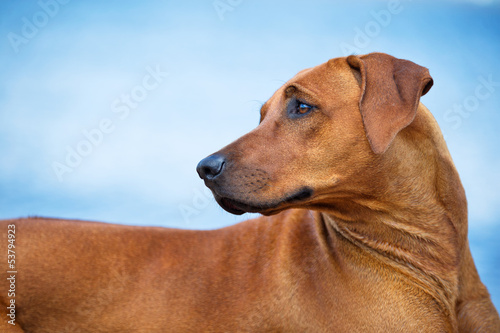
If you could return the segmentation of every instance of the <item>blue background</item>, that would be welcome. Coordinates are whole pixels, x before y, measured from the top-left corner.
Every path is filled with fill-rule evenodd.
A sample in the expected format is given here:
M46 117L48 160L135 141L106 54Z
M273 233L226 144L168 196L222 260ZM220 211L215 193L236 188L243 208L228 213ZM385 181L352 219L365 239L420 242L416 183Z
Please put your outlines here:
M500 171L499 125L500 114L500 3L494 0L448 1L265 1L261 0L151 1L23 1L4 0L0 4L0 218L34 215L95 220L138 225L154 225L202 229L217 228L235 223L250 216L236 217L224 212L212 199L195 172L197 162L258 125L260 105L281 85L301 69L316 65L334 57L380 51L413 61L428 68L436 84L422 100L435 116L442 129L468 195L471 248L483 281L487 284L496 305L500 307ZM87 153L71 171L57 176L53 163L64 164L69 150L75 150L80 146ZM106 118L113 126L95 145L85 146L85 132L92 133ZM160 78L153 90L141 88L148 71L168 72ZM134 93L141 98L125 117L123 95ZM494 82L486 87L484 80Z

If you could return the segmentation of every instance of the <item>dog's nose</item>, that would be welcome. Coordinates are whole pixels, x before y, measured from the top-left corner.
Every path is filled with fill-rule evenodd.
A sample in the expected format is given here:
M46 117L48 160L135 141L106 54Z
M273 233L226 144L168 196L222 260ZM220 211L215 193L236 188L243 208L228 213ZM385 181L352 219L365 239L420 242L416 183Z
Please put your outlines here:
M205 180L211 180L218 176L222 172L225 162L225 156L215 154L207 157L200 161L196 169L200 177Z

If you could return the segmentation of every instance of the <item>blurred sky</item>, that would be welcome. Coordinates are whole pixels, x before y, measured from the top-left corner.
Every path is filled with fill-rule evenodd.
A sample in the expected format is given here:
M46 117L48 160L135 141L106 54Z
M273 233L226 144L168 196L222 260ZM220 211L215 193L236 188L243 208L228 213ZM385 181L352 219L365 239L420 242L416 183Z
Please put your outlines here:
M154 225L202 229L222 227L249 218L232 216L218 207L195 172L197 162L258 125L260 105L280 86L301 69L314 66L335 57L379 51L410 60L429 68L435 85L422 100L439 122L465 187L468 198L471 247L482 278L488 286L496 304L500 306L500 176L500 65L500 2L491 0L449 1L275 1L251 0L161 1L78 1L58 0L24 1L2 0L0 7L0 218L34 215L95 220L138 225Z

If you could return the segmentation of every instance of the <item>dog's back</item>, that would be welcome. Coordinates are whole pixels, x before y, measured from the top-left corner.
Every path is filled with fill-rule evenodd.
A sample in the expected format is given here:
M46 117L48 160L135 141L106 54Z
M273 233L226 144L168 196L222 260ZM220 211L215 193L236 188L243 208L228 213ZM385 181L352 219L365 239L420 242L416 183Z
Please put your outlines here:
M337 327L342 331L366 331L375 324L390 330L402 325L417 330L423 327L446 327L446 321L442 320L437 307L434 312L431 298L411 287L397 273L387 276L384 271L373 271L371 265L365 265L350 243L335 243L330 227L323 222L319 213L303 210L292 210L270 217L262 217L215 231L194 231L159 228L131 227L100 223L36 218L0 221L1 230L15 224L15 275L15 290L15 296L0 295L1 305L5 310L11 299L15 300L15 326L4 322L1 327L9 333L21 328L26 332L165 332L191 332L203 327L205 332L257 332L278 330L289 332L329 332L328 327ZM394 279L401 281L395 289ZM405 303L412 298L414 306ZM347 322L342 320L346 315L351 319ZM7 241L3 232L2 243Z

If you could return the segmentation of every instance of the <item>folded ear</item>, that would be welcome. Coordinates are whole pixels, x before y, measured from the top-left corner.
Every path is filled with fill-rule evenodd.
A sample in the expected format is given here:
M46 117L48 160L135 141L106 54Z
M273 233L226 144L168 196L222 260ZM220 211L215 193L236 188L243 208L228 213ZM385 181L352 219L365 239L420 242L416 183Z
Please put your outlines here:
M420 97L427 93L432 86L433 81L427 69L407 60L398 59L389 55L381 53L373 53L363 56L347 56L347 63L353 68L360 71L361 77L361 92L359 106L368 140L374 153L379 154L384 153L398 132L410 124L415 117Z

